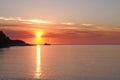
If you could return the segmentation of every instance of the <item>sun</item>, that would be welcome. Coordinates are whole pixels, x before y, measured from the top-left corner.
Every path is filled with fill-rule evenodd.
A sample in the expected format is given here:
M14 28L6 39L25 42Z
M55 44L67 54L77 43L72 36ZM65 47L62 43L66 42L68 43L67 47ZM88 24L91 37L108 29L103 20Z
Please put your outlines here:
M36 31L35 34L36 38L41 38L43 34L43 32L41 31Z
M36 35L37 38L40 38L41 36L40 32L39 34L38 32Z

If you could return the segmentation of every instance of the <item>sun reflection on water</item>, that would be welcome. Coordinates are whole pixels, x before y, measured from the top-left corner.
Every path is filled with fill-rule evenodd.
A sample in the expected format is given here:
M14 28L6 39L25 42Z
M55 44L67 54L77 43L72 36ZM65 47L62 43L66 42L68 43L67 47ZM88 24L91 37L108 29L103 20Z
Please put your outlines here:
M39 79L41 75L41 49L40 45L37 45L36 48L36 69L35 78Z

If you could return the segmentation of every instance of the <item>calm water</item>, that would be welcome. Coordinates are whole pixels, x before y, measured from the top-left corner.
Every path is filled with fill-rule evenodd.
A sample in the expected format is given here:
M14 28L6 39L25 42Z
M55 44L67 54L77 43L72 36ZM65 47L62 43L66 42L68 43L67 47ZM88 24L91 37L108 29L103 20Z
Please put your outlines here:
M0 80L45 80L120 80L120 45L52 45L50 46L38 45L36 46L18 47L14 47L2 49L0 49Z

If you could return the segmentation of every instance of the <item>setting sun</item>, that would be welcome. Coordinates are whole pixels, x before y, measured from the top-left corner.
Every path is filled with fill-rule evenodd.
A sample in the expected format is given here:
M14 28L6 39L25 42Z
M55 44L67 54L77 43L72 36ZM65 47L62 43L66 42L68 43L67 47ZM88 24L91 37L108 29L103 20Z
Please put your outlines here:
M36 35L37 38L40 38L41 36L40 32L39 34L38 32Z
M36 38L41 38L42 34L43 36L43 31L36 31L35 34Z

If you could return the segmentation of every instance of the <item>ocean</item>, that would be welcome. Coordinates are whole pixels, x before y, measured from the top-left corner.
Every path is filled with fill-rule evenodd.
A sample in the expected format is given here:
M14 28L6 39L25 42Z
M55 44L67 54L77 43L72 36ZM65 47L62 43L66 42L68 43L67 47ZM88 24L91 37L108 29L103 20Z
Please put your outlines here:
M19 46L7 48L1 48L0 51L0 80L120 80L120 45L38 45L34 46Z

